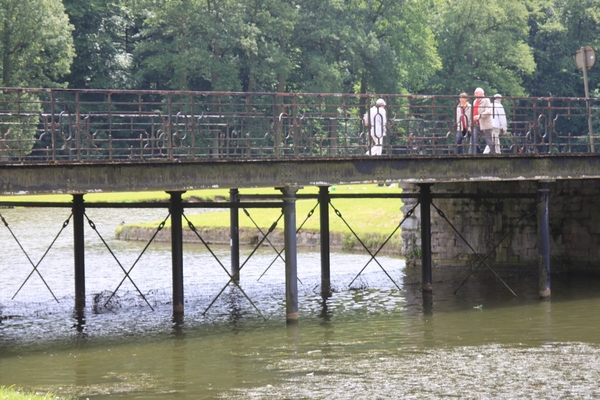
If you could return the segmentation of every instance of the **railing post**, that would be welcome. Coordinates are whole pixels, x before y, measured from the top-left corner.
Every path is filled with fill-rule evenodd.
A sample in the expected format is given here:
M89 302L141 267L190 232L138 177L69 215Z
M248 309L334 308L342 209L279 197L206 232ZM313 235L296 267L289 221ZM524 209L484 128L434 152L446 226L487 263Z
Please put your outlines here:
M173 123L172 118L173 120L172 109L172 96L169 92L168 99L168 127L167 131L168 137L168 154L169 160L173 160L174 155L173 142Z
M329 186L319 186L319 193L320 219L320 239L321 261L321 295L328 298L331 294L330 263L330 242L329 219L329 203L330 199L329 194Z
M329 135L328 133L329 138L328 143L328 154L331 156L337 156L338 151L337 130L337 121L339 121L335 118L330 118Z
M73 204L72 208L73 218L74 248L74 266L75 300L75 311L79 313L83 311L86 303L85 298L85 251L84 228L84 215L85 211L83 194L73 194L72 197Z
M76 153L76 157L77 161L81 161L80 146L81 146L80 141L80 91L76 92L76 112L75 127L76 125L75 133Z
M283 196L284 226L284 234L286 281L286 322L289 324L298 322L298 303L297 272L297 252L296 229L296 193L299 188L290 186L281 189Z
M283 111L283 98L279 96L274 96L274 101L273 106L274 114L273 118L274 122L274 154L277 159L281 156L281 149L282 131L283 123L281 118Z
M239 189L230 189L230 203L233 205L230 209L230 239L231 261L231 275L236 283L239 283L240 277L239 273L240 267L240 256L239 225L239 208L234 204L239 202Z
M422 258L422 288L424 292L432 292L432 271L431 248L431 215L430 211L431 197L431 184L420 184L420 197L421 219L421 236Z
M551 292L550 287L550 239L549 216L549 182L540 181L538 184L537 209L538 223L538 241L540 251L538 257L539 287L539 294L541 298L545 298L550 297Z
M52 161L56 161L56 132L55 111L55 96L54 91L51 91L51 137Z
M182 235L182 221L183 213L182 194L186 192L167 192L170 196L171 231L172 253L172 268L173 290L173 310L174 314L180 313L184 313L184 297L183 274L183 258Z

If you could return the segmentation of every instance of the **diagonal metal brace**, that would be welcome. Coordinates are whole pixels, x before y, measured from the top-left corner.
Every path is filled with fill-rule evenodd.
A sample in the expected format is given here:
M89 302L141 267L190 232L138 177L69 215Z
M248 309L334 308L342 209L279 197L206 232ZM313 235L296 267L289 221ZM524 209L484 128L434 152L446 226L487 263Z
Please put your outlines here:
M0 213L0 217L4 224L11 234L33 267L33 269L21 285L11 299L14 299L26 283L30 278L34 272L36 272L55 300L57 302L59 302L47 283L39 271L38 268L42 261L48 253L62 232L68 225L73 214L71 213L67 219L63 223L61 228L38 262L34 264L9 226L7 222L4 217Z
M254 248L253 250L247 257L240 267L240 271L242 269L258 249L267 238L274 230L279 222L283 216L283 208L281 212L281 213L277 220L271 225L268 231L258 243Z
M189 227L192 232L194 232L199 239L211 254L213 257L229 277L230 278L228 282L213 300L207 308L203 313L204 316L207 311L211 308L214 303L220 296L228 286L229 284L233 282L235 286L239 289L244 296L256 310L261 317L266 321L266 319L260 310L245 292L236 281L231 274L212 250L207 243L201 236L198 232L197 229L184 213L183 216L187 222ZM239 270L241 271L243 264Z
M110 300L114 297L121 286L128 277L132 270L154 240L157 235L164 227L171 214L169 212L166 217L158 226L152 237L151 237L146 245L135 261L126 273L125 275L111 295L107 300L104 305L106 307Z
M285 260L278 251L272 242L268 239L266 234L263 231L253 219L245 207L243 210L246 215L265 239L266 241L273 249L277 254L276 258L280 258L284 263L286 261Z
M108 245L102 236L96 228L96 226L92 220L88 217L86 213L84 213L90 227L94 230L109 252L113 257L124 273L126 278L129 279L132 284L153 312L155 310L150 304L144 295L129 275L129 273L123 266L112 250ZM113 297L116 291L110 296L109 301ZM105 306L108 302L108 299L105 304ZM138 257L138 261L141 256Z
M414 207L406 213L403 219L402 219L394 230L382 244L377 251L373 254L369 260L361 270L356 276L348 285L349 288L355 280L359 277L369 264L373 260L374 260L377 255L394 235L401 226L413 213L416 208L420 203L418 200Z
M300 232L304 225L308 220L313 215L316 208L319 204L318 200L315 205L309 212L304 220L301 225L297 228L296 233L297 234ZM256 281L259 281L275 262L277 258L281 258L281 254L285 251L285 246L279 251L276 250L277 254L276 256L273 260L265 270L259 277ZM299 278L297 278L300 283L303 284ZM283 258L281 259L285 262Z
M340 211L336 209L330 201L330 205L334 210L335 214L341 219L354 236L368 253L371 255L371 259L375 261L386 275L397 288L401 290L397 283L394 280L378 261L370 250L359 237L343 217Z
M484 264L504 285L513 295L513 296L517 297L516 293L510 288L507 284L496 272L486 261L467 241L447 218L443 212L431 201L431 204L437 211L441 218L443 218L450 226L454 231L463 241L480 260L480 262Z
M487 259L491 254L495 250L499 247L502 242L510 235L522 220L531 215L531 212L525 212L517 221L507 232L500 240L493 249L488 252L483 259ZM476 271L478 270L481 265L484 265L481 260L476 267L475 267L452 294L456 294L458 291L466 282L472 275Z

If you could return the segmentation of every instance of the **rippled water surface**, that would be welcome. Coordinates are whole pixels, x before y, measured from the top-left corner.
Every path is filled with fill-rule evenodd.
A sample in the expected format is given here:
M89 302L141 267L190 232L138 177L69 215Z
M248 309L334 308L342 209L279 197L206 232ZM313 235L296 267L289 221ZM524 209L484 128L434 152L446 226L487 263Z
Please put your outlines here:
M319 294L320 266L319 253L302 251L298 254L300 322L286 327L283 263L277 262L257 281L276 255L270 248L261 248L242 270L242 289L257 307L257 311L239 289L229 287L205 314L206 308L229 279L206 248L188 243L184 247L186 313L182 321L173 321L170 302L171 256L167 244L153 244L133 269L130 276L146 299L126 280L112 301L106 302L125 275L92 229L86 229L86 285L88 306L82 319L73 315L72 226L67 227L38 269L58 302L35 272L17 293L32 267L6 228L0 229L3 256L0 265L0 385L14 385L32 390L97 399L319 398L324 399L370 398L490 398L591 399L600 397L600 314L600 280L588 277L553 276L553 300L538 300L536 277L519 277L507 281L519 296L515 298L497 280L471 279L454 295L457 282L435 283L433 296L423 296L417 285L402 285L406 273L402 259L378 256L379 262L400 286L400 291L373 262L351 287L347 287L369 259L369 255L332 254L333 295L324 301ZM35 265L70 214L65 210L14 209L1 211ZM164 219L165 211L88 210L88 214L126 270L132 266L145 244L116 242L113 238L114 227L123 221ZM228 269L229 249L215 248L214 253ZM252 250L242 250L242 261Z

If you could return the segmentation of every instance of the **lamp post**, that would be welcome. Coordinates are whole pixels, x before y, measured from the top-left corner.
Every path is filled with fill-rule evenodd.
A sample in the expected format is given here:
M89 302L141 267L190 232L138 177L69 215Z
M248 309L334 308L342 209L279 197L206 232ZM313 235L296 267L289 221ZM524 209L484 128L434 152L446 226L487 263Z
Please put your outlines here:
M578 49L575 56L575 60L577 67L583 71L584 85L587 112L588 120L588 131L590 144L590 148L591 152L594 152L593 132L591 114L589 95L587 72L594 64L596 59L594 50L589 46L583 46Z

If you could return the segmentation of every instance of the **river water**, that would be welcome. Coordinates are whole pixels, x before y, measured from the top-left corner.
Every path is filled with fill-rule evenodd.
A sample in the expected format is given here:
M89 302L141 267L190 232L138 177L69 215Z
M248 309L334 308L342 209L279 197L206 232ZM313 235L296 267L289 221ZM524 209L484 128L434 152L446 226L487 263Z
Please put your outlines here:
M184 244L185 317L174 322L171 311L171 257L168 244L153 243L135 264L146 243L116 242L113 232L119 223L166 218L166 210L90 210L86 213L126 271L135 263L130 276L135 285L127 279L110 301L111 294L125 275L94 230L86 226L86 280L87 308L83 317L73 316L72 225L66 227L37 268L43 279L36 273L18 290L33 268L8 229L0 225L0 385L15 385L29 390L90 399L355 399L422 399L455 398L482 399L501 398L572 399L599 398L600 364L600 280L592 277L553 276L553 298L547 302L538 300L536 276L520 276L507 282L519 296L515 298L500 282L483 278L471 279L454 295L458 282L435 283L432 296L423 296L418 285L403 284L406 272L402 259L378 256L378 260L400 287L395 286L377 264L371 263L354 284L347 286L369 260L368 254L332 254L333 295L324 301L319 294L320 264L318 252L299 251L298 262L300 320L297 325L286 326L283 262L277 261L258 279L276 256L273 250L263 246L242 268L241 290L228 286L211 308L206 308L229 279L218 262L201 244ZM35 266L68 218L69 209L1 209L0 212ZM230 265L228 248L211 248L226 269ZM242 249L242 263L252 250Z

